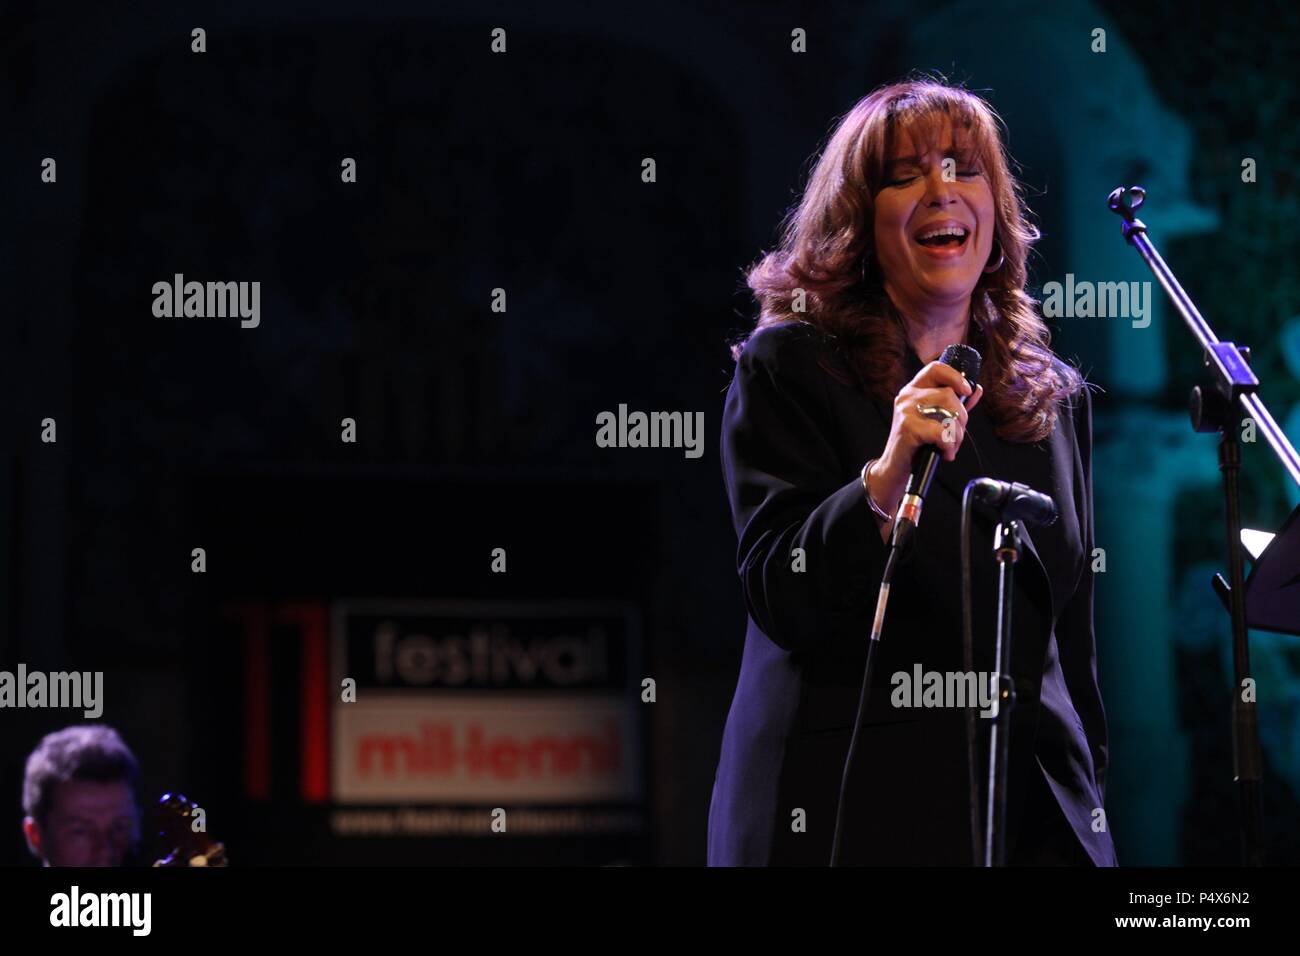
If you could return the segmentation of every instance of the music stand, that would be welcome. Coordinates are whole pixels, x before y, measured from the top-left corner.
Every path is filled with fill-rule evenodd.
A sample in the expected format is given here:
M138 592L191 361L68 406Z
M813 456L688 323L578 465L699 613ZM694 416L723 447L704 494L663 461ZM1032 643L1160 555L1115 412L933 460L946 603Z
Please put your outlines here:
M1266 548L1257 556L1244 586L1248 628L1278 633L1300 636L1300 505L1288 517ZM1215 573L1213 587L1226 608L1230 610L1231 588L1221 573Z

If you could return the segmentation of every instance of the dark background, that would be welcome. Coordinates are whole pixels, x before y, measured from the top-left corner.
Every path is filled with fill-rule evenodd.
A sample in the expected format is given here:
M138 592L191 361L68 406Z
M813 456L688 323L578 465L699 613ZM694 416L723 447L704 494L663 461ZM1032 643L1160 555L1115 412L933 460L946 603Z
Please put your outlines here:
M1291 76L1300 33L1295 7L1259 5L1252 13L1111 1L1041 10L1023 3L652 4L218 4L71 8L14 2L0 16L4 96L5 467L0 473L0 668L104 670L106 715L142 757L146 798L171 788L202 796L213 828L243 863L346 861L352 851L317 844L319 807L302 806L285 779L266 803L240 791L240 646L221 610L233 601L327 601L338 597L615 599L638 607L658 702L646 707L648 832L620 847L524 846L516 860L702 864L710 786L745 629L716 441L731 364L725 341L754 321L742 270L770 245L826 134L862 94L913 69L938 70L985 92L1003 116L1044 234L1031 281L1147 279L1103 203L1113 185L1145 183L1153 237L1220 335L1253 345L1273 414L1300 440L1300 276L1296 264L1297 95ZM1162 304L1146 330L1117 319L1060 319L1054 345L1106 390L1096 401L1098 538L1110 565L1098 588L1098 631L1113 739L1109 813L1122 863L1210 863L1236 860L1227 722L1227 622L1205 585L1223 553L1213 437L1191 435L1181 410L1198 359L1190 336ZM1273 861L1300 863L1300 659L1293 639L1256 635ZM178 272L200 280L261 281L261 327L241 330L236 319L155 319L151 286ZM0 864L30 863L18 829L22 760L42 734L70 721L65 713L0 711ZM705 453L596 447L595 415L619 407L705 413ZM1247 448L1246 524L1275 530L1299 497L1263 449ZM397 862L493 862L479 844L391 842L370 851ZM294 660L272 670L291 720ZM509 574L489 573L491 548L508 548ZM1241 157L1257 158L1259 182L1241 183ZM490 30L507 29L508 54L490 53ZM342 157L357 159L358 183L339 182ZM207 548L208 573L192 574L190 549ZM359 441L339 441L341 418L356 418ZM39 181L45 156L58 159L58 183ZM39 441L44 417L57 419L58 444ZM1092 28L1107 29L1107 53L1089 51ZM191 28L207 30L207 53L191 53ZM807 30L808 53L790 52L793 28ZM656 159L658 182L641 182L642 158ZM489 309L494 287L508 292L505 314ZM271 746L293 753L291 729Z

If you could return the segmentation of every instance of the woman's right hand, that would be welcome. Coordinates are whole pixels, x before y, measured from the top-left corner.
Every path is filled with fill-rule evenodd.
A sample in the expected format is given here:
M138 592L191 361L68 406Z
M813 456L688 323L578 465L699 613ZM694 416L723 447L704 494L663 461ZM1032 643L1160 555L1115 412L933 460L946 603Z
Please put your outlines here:
M867 480L872 497L880 507L891 514L895 513L904 493L911 472L916 451L924 444L934 445L946 461L953 461L964 438L969 413L982 400L983 388L977 384L973 392L960 372L952 366L935 361L926 365L900 391L894 401L891 428L884 452L868 471ZM949 420L941 421L922 414L917 406L932 406L944 409L949 413ZM972 396L966 406L961 405L960 397ZM882 536L889 531L892 521L882 531Z

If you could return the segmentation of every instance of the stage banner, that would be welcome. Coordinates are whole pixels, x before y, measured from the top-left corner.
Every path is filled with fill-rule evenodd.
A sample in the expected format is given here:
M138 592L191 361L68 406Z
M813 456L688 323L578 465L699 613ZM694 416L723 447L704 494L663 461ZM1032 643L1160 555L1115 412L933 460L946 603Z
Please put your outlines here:
M642 829L644 808L644 751L637 665L640 657L639 618L631 606L603 603L344 601L334 603L331 614L333 687L338 689L331 716L331 829L337 836L569 836L626 833Z

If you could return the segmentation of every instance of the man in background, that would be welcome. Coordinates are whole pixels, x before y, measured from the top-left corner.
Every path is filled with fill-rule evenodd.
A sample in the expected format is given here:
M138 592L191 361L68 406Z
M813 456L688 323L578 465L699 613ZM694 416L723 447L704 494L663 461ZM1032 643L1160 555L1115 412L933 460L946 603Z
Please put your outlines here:
M46 866L124 866L140 839L140 813L136 798L139 767L134 755L114 728L102 725L77 725L46 735L27 759L23 788L23 830L29 850Z

